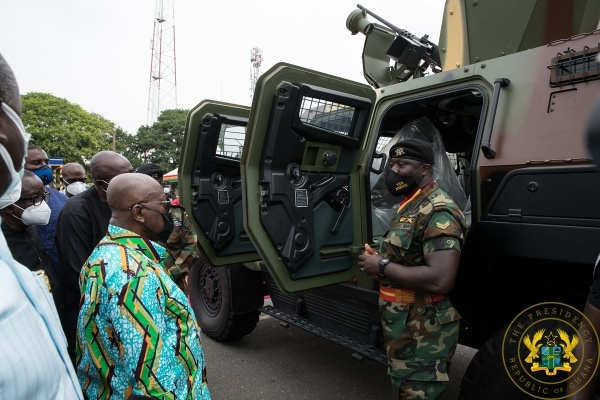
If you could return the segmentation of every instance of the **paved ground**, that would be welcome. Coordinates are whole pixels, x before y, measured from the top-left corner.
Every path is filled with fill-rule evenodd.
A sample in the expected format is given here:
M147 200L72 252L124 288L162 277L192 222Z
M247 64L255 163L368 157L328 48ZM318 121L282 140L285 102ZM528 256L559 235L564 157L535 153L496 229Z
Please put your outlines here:
M207 337L202 337L207 362L209 385L213 400L225 400L336 399L359 400L389 398L389 382L384 365L367 358L361 361L352 358L350 350L292 326L284 329L276 319L261 314L261 320L253 333L235 342L225 344L216 342ZM459 346L451 374L451 384L443 400L452 400L457 399L461 378L475 350Z

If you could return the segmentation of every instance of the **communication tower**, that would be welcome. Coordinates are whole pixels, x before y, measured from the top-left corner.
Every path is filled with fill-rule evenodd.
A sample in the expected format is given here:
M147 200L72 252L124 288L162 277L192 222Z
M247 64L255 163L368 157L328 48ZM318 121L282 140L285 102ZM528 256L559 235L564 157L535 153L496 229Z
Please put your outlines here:
M262 62L263 54L262 50L258 47L254 47L251 51L251 69L250 82L251 80L250 89L250 98L252 98L254 93L255 87L258 79L260 75L260 67Z
M162 110L177 108L176 71L175 42L174 7L174 0L156 0L154 27L153 31L151 65L150 71L148 104L147 117L147 124L150 125L156 121Z

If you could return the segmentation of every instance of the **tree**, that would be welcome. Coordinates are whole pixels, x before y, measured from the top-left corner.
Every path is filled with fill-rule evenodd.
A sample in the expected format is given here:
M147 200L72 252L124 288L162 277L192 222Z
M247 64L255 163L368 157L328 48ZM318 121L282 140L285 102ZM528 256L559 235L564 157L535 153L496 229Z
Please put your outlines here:
M78 105L47 93L30 92L22 96L23 109L22 118L26 131L32 135L30 143L39 146L44 149L49 156L62 157L65 163L70 162L75 162L86 165L94 154L102 150L112 149L113 131L117 136L117 151L123 152L132 146L132 140L130 135L115 126L112 122L97 114L88 112Z
M129 160L134 168L136 168L143 163L135 149L135 145L137 140L136 136L129 134L123 130L119 126L115 130L115 151L121 154Z
M183 141L188 110L178 109L171 109L162 111L155 123L151 126L143 125L138 130L136 140L133 148L137 153L141 163L156 163L162 167L165 173L177 167L179 163L181 149Z

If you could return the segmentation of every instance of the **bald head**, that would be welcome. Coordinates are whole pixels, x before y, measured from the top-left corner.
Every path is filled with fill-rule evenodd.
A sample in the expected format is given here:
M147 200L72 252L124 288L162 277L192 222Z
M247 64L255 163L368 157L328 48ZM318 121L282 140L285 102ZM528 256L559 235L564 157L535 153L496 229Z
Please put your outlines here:
M0 99L8 104L17 114L21 115L21 108L20 95L16 79L12 70L1 54L0 55Z
M133 171L131 164L125 157L117 153L110 151L101 151L92 157L90 164L90 169L94 180L100 179L109 180L113 177L124 173Z
M25 170L22 179L22 193L22 197L26 197L29 195L28 191L29 189L44 192L44 186L41 180L37 175L30 171ZM23 196L23 193L25 193L25 196Z
M165 223L161 214L165 209L161 204L165 198L161 185L152 178L146 175L134 173L126 173L116 176L110 183L107 193L107 200L112 213L110 223L136 233L145 238L152 239L164 228Z
M83 166L77 163L66 163L62 168L62 174L63 178L67 180L85 178L85 170Z
M136 203L154 201L160 201L164 198L162 186L152 178L146 175L133 173L126 173L115 177L111 182L108 188L107 195L108 206L114 211L121 211L126 210Z
M108 185L115 176L133 171L131 164L125 157L117 153L110 151L101 151L92 157L90 164L90 169L94 183L95 190L101 202L105 203L107 202L106 193Z

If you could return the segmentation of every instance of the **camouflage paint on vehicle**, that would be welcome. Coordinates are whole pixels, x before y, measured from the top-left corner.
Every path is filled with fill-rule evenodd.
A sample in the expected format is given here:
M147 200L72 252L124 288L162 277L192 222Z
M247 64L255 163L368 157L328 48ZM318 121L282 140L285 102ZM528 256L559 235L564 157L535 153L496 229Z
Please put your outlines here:
M523 51L548 44L556 40L568 38L579 33L590 32L597 28L600 3L592 0L508 0L504 1L484 0L469 1L457 0L448 0L445 5L443 22L440 34L439 44L442 67L445 71Z

